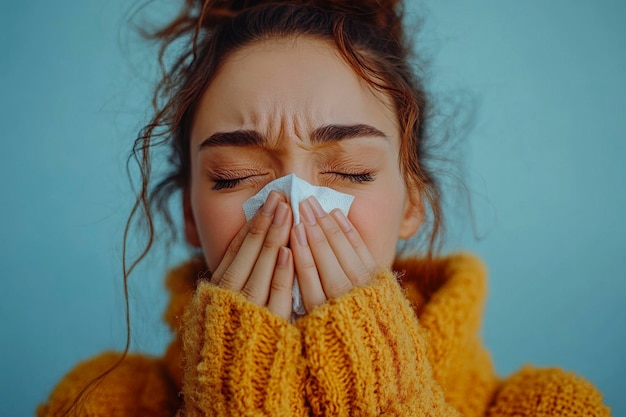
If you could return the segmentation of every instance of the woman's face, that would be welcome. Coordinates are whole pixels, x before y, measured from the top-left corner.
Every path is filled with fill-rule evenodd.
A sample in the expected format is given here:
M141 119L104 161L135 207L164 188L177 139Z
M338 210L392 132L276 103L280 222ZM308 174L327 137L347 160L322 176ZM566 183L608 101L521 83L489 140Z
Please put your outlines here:
M300 38L262 41L240 49L227 58L204 94L197 109L190 138L191 172L190 186L185 195L185 226L188 243L202 248L209 270L215 270L233 237L246 222L241 205L270 181L292 173L314 185L326 186L355 197L348 216L380 266L389 267L393 261L398 240L411 237L421 224L421 210L409 201L399 162L399 130L395 114L385 97L372 91L347 65L330 44L317 40Z

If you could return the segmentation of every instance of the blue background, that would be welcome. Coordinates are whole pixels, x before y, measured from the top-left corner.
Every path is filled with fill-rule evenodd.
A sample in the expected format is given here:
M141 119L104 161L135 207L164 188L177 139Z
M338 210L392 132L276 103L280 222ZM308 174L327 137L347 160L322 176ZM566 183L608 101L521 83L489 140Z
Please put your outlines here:
M626 415L626 320L624 253L626 246L626 47L626 3L618 1L574 2L562 0L513 2L444 0L428 3L410 3L408 19L424 18L418 46L432 60L430 84L445 97L464 97L464 109L475 109L474 126L460 146L462 175L472 195L474 216L470 217L462 195L450 190L451 219L448 249L469 248L484 258L490 269L490 289L483 334L500 374L506 375L526 363L562 367L579 373L599 387L615 415ZM155 50L139 40L130 27L131 5L123 0L106 0L50 2L39 1L0 3L0 123L3 135L0 162L2 182L0 274L0 328L0 416L29 416L57 382L76 362L104 350L123 348L123 301L121 285L121 235L132 197L125 174L125 160L135 134L149 115L150 88L155 78ZM166 300L162 287L163 270L187 256L185 247L168 252L159 247L132 277L133 348L159 354L170 336L160 319ZM153 17L164 19L173 15L172 8L157 5L150 8Z

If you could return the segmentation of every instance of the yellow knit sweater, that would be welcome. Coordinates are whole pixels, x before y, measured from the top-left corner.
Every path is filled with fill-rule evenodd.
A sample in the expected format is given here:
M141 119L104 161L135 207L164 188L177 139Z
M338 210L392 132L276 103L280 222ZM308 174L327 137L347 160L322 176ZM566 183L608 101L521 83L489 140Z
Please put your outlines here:
M137 354L130 355L73 408L76 415L94 417L309 416L610 416L599 392L584 379L562 370L525 368L506 380L496 378L489 355L482 345L478 334L486 290L484 266L472 256L462 254L441 259L429 264L413 260L396 262L395 275L388 271L380 272L371 285L357 289L316 309L292 324L245 300L243 296L197 280L204 267L200 262L192 261L171 272L166 282L173 296L164 318L177 334L163 358L151 358ZM84 385L117 360L118 353L106 353L79 365L58 384L46 404L37 409L38 417L62 416Z

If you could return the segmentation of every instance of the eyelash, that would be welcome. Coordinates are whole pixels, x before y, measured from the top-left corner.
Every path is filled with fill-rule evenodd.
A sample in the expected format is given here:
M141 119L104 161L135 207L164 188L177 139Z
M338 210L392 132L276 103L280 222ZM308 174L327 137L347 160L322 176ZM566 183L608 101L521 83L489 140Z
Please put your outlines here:
M224 178L218 178L214 179L215 185L211 189L216 191L226 189L231 189L237 186L243 181L252 177L252 175L243 177L230 179Z
M371 182L375 180L375 176L371 172L353 173L330 172L328 173L334 175L342 179L346 179L353 183L358 183Z
M353 183L358 184L368 182L372 182L375 180L375 176L370 172L355 173L331 172L326 172L341 179L345 179ZM230 189L234 188L242 182L254 176L252 175L236 178L216 178L213 180L215 183L211 190L217 191L225 189Z

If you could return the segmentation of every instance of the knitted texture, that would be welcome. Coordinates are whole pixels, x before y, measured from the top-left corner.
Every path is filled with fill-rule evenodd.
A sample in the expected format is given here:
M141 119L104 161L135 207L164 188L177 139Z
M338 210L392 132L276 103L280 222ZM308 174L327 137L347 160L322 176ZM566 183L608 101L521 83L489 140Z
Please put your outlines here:
M453 405L465 416L483 416L489 404L490 395L495 388L496 380L490 356L483 346L479 336L483 310L487 289L486 271L484 265L476 257L460 254L453 257L437 260L431 263L417 263L411 260L396 262L395 269L403 271L402 284L407 290L408 295L416 293L423 297L422 303L414 306L419 314L419 327L415 326L409 328L418 330L432 368L435 381L445 389L446 401Z
M489 411L488 416L493 417L524 416L544 417L559 416L601 417L610 416L610 410L603 405L600 393L587 381L573 374L556 368L546 369L537 369L527 366L513 376L505 383L497 394L494 404Z
M196 288L196 283L206 272L206 267L202 261L198 259L192 259L192 260L170 271L166 278L166 286L171 295L170 302L164 313L163 318L170 328L176 337L167 349L164 356L164 360L169 371L176 385L178 391L181 391L184 371L183 365L182 348L182 341L179 333L177 334L180 328L183 315L186 308L190 303Z
M370 285L354 289L340 298L327 302L292 324L249 302L241 295L214 286L198 278L206 268L201 262L193 261L173 270L167 278L167 285L173 296L164 318L176 334L162 361L133 354L97 385L75 410L79 416L173 417L177 409L179 417L243 415L248 416L348 416L488 416L493 417L574 415L607 417L611 412L603 405L600 393L584 379L558 369L524 369L504 381L496 378L490 358L479 338L481 317L486 293L486 272L481 262L470 255L460 254L427 262L411 259L398 261L394 266L395 274L382 270ZM61 381L46 404L37 409L39 417L59 417L83 387L117 359L113 354L106 354L78 366Z
M203 281L199 284L197 292L185 314L183 326L183 342L185 373L182 393L185 399L184 416L260 416L283 415L295 416L306 415L304 396L305 367L301 352L301 336L296 328L264 308L260 308L250 303L240 294L225 290Z
M456 409L446 403L441 386L433 382L433 373L426 355L425 343L417 331L418 325L417 319L408 301L403 297L393 274L387 271L379 274L372 285L352 291L346 295L319 307L296 323L304 335L305 353L310 374L307 383L307 396L315 416L367 416L394 415L461 416Z
M125 417L134 416L171 417L180 404L175 388L161 361L141 355L129 355L117 368L96 384L79 400L70 416L97 417ZM119 358L120 354L108 352L76 366L58 385L52 393L48 403L37 408L38 417L61 417L70 408L80 391L91 381L114 364Z

